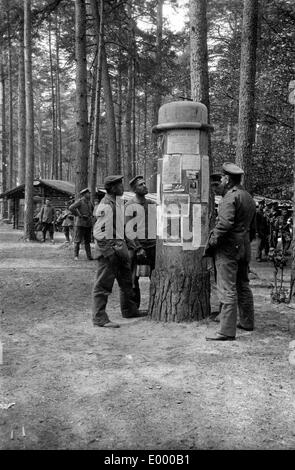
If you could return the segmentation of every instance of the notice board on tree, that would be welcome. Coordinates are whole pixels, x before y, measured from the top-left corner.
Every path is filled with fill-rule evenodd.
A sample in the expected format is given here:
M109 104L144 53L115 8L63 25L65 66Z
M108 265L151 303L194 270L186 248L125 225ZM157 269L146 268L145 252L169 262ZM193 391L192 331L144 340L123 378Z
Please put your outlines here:
M167 131L164 144L164 154L161 161L161 171L158 176L159 203L158 218L158 236L162 238L164 245L173 246L180 246L185 250L195 250L204 245L207 237L209 193L209 160L208 155L200 153L200 130L194 129L177 129Z

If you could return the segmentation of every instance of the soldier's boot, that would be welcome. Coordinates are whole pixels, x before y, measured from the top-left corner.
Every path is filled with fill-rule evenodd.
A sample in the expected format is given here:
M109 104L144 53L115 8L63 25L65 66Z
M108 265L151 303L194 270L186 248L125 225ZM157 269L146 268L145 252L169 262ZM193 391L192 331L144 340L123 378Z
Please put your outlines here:
M77 260L78 260L79 254L79 243L74 243L74 259Z
M93 260L93 258L91 252L90 244L86 243L85 242L85 247L86 255L88 260Z

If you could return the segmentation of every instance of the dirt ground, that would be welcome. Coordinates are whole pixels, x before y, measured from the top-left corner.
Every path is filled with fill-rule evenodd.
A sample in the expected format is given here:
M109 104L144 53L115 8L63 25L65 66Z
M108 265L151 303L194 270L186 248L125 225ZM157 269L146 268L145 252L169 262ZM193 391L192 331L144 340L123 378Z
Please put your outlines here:
M146 318L122 320L119 309L117 284L109 299L108 310L111 319L121 323L121 329L93 328L91 320L91 289L97 262L88 262L83 249L80 261L74 262L72 248L65 248L63 233L56 234L56 245L21 241L22 232L2 224L0 228L0 271L2 364L0 364L0 449L104 449L109 450L132 449L136 450L243 449L295 449L294 373L292 343L295 331L295 303L274 305L270 301L272 267L270 263L251 264L256 312L256 328L254 332L237 332L237 341L224 343L206 342L204 336L218 329L218 325L210 320L188 324L157 323ZM147 307L149 282L145 277L141 282L143 297L142 308ZM212 308L216 310L217 298L212 294Z

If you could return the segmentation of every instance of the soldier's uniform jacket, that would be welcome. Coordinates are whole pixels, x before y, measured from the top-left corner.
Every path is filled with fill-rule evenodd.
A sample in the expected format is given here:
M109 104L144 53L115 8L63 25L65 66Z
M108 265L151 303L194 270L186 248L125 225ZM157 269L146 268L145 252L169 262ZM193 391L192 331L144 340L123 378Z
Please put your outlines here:
M51 224L54 222L55 214L55 210L53 206L49 205L44 205L41 210L39 218L40 222Z
M124 200L119 197L115 199L108 194L97 205L95 213L96 221L92 232L96 242L96 257L103 256L108 257L116 253L121 258L128 262L128 251L126 243L124 239Z
M136 197L132 197L125 205L125 223L126 221L125 234L128 248L136 251L142 248L144 249L151 248L156 246L156 226L157 212L156 214L157 207L156 203L150 199L145 198L144 202L139 202ZM138 223L135 224L133 228L134 234L130 234L130 232L126 230L127 225L135 216ZM139 212L137 204L138 205L143 208L143 213ZM149 211L150 204L152 206ZM144 215L144 218L139 216Z
M209 256L213 254L229 257L235 259L244 259L249 261L251 252L250 243L255 237L255 230L256 206L254 201L250 194L240 185L236 185L227 191L219 204L218 215L215 227L210 233L207 245L205 249L205 255Z
M88 227L92 227L92 217L93 207L92 203L84 198L80 199L69 206L69 210L75 215L75 226Z

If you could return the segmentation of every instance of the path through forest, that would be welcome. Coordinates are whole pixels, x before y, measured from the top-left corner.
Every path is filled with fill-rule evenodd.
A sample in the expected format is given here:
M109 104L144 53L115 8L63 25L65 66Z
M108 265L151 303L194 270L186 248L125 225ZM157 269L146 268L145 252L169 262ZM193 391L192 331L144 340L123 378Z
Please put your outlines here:
M289 360L294 354L288 347L295 334L295 305L270 304L270 283L272 279L271 263L251 264L252 270L257 273L252 282L256 309L256 328L254 332L238 332L237 341L226 343L205 342L205 336L219 327L210 320L188 324L157 323L146 318L125 320L121 318L118 306L118 290L117 285L109 300L110 319L121 323L121 329L93 328L91 321L91 288L97 262L88 262L83 251L79 262L73 261L72 250L63 246L63 234L56 234L56 244L25 243L20 239L22 232L13 230L7 225L0 225L0 238L1 340L3 348L0 389L0 449L186 449L295 449L294 369ZM141 280L144 295L143 308L148 302L148 279ZM216 299L212 295L212 307L216 308Z

